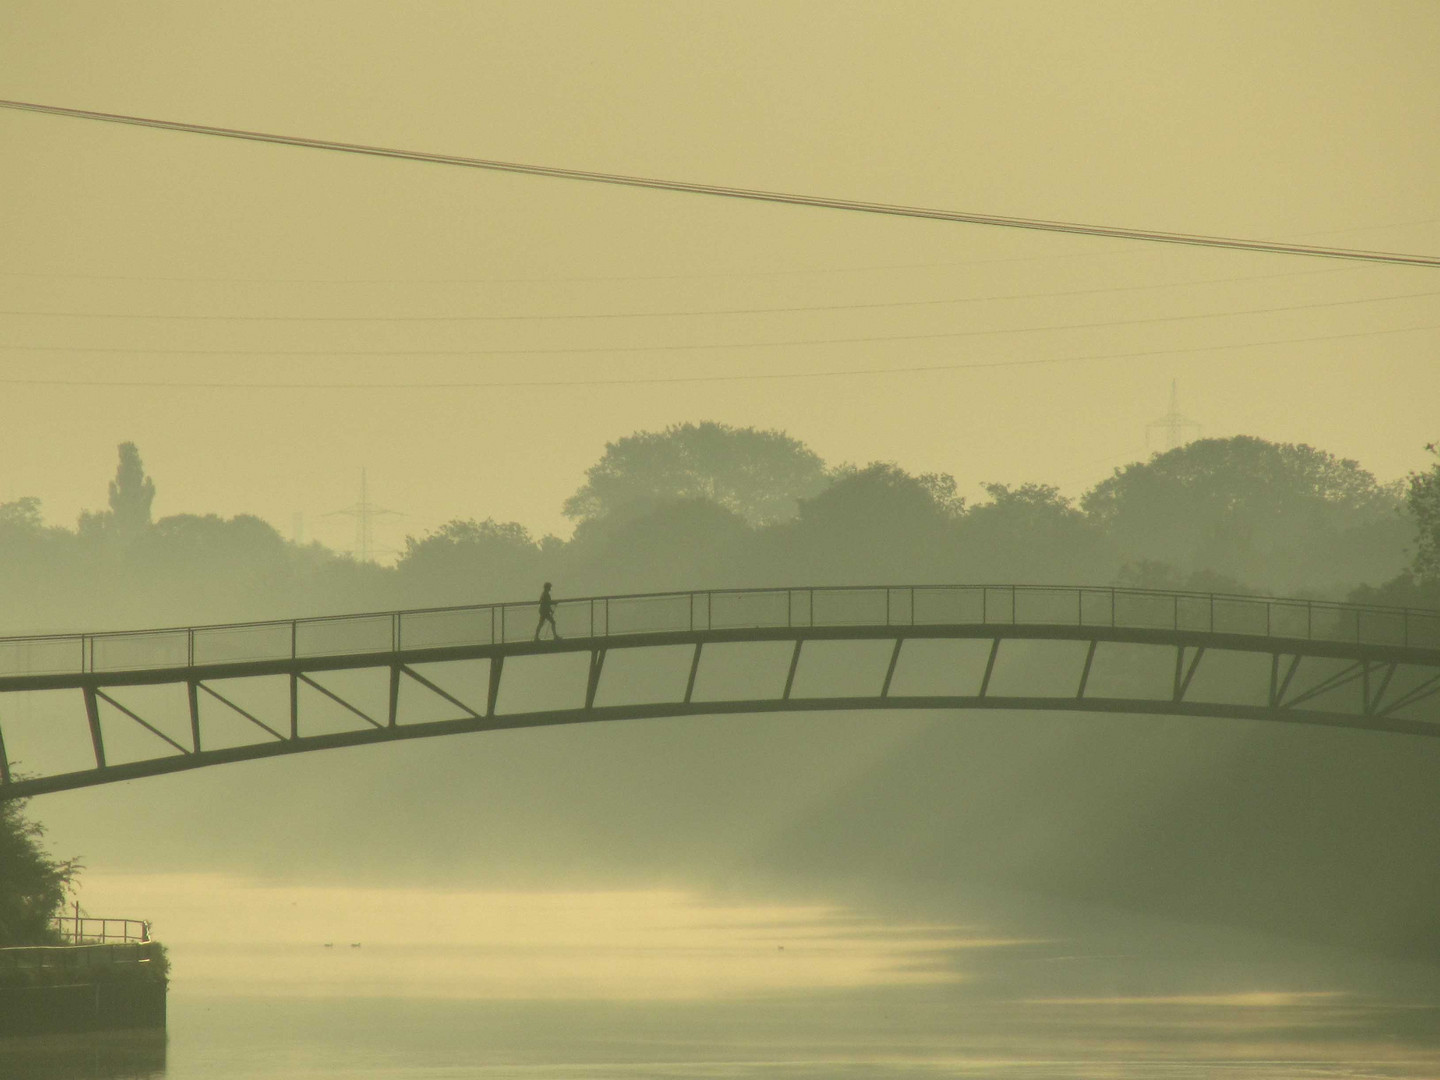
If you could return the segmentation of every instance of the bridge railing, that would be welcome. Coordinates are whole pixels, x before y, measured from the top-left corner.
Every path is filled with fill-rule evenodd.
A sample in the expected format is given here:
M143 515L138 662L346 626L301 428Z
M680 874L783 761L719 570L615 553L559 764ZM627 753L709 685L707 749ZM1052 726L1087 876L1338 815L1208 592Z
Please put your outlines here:
M1084 586L994 585L901 585L718 590L609 596L558 601L555 613L558 630L566 638L609 638L648 633L720 629L956 625L1043 625L1213 632L1269 638L1440 648L1440 612L1300 599ZM0 676L88 673L377 654L433 648L494 645L532 640L540 617L536 602L519 602L153 630L0 638Z
M73 945L148 942L150 938L150 925L148 921L137 919L75 915L58 915L51 918L51 927L67 945Z

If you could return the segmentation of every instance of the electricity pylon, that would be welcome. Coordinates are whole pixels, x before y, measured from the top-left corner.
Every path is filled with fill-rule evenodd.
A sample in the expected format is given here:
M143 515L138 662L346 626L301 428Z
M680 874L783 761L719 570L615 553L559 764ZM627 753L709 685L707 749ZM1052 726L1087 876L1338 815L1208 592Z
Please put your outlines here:
M328 513L323 516L349 516L356 520L356 535L355 554L360 562L371 562L371 553L375 550L373 539L373 522L376 517L390 515L399 516L400 512L379 507L369 501L368 492L368 483L366 470L362 468L359 501L351 506Z
M1185 436L1186 431L1194 431L1194 437L1198 437L1200 430L1199 423L1181 413L1178 408L1178 380L1172 380L1169 411L1162 417L1148 424L1146 428L1147 448L1151 443L1151 432L1160 428L1165 434L1167 443L1166 450L1174 450L1189 441Z

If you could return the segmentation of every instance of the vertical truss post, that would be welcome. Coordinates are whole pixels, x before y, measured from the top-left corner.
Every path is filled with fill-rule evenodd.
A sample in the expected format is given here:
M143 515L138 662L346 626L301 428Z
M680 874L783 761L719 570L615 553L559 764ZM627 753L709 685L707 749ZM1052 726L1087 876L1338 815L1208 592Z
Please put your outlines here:
M1272 702L1272 707L1279 707L1294 677L1302 659L1302 655L1297 653L1292 658L1285 675L1274 690L1274 696ZM1278 670L1278 653L1275 658L1276 666Z
M199 753L201 749L201 738L198 699L198 684L194 679L186 681L187 697L191 728L193 752Z
M299 696L298 692L299 680L298 673L292 670L289 676L289 703L290 737L297 740L299 736Z
M790 699L791 694L803 643L803 639L797 637L791 659L782 697L785 701Z
M504 659L503 655L497 655L491 658L488 683L486 717L495 717ZM503 628L503 614L502 616L502 630Z
M1178 678L1180 670L1177 666L1177 681L1174 700L1178 702L1183 701L1186 694L1200 663L1206 652L1206 646L1201 645L1196 647L1182 678ZM1179 649L1183 656L1183 646Z
M98 705L95 688L87 685L83 690L85 704L97 768L102 769L106 768L106 763L98 711Z
M603 666L607 650L596 650L591 653L584 708L588 710L593 709Z
M1181 697L1181 687L1183 674L1185 646L1179 644L1177 648L1172 687L1172 700L1178 702ZM1177 613L1178 611L1178 596L1177 599Z
M996 661L1001 639L997 636L992 642L992 646L989 653L978 696L982 698L986 697Z
M1389 685L1399 665L1395 662L1390 662L1387 667L1379 685L1372 698L1367 693L1367 713L1372 716L1378 713L1380 704L1388 690Z
M702 643L697 641L695 645L683 701L687 704L691 703L701 657Z
M1085 694L1098 642L1098 639L1092 639L1089 643L1085 660L1076 694L1076 700L1083 699Z
M882 686L880 694L882 698L888 697L900 654L904 638L897 635Z
M388 722L388 726L392 728L397 727L399 693L401 669L399 663L391 665L389 673Z

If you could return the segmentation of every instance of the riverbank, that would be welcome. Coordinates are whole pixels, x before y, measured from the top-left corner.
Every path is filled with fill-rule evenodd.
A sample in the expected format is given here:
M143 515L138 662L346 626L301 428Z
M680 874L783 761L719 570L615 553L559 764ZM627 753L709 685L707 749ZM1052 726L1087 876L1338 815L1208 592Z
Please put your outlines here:
M168 986L168 961L164 948L156 941L0 948L0 1037L8 1037L132 1029L164 1030L166 1023L166 998Z

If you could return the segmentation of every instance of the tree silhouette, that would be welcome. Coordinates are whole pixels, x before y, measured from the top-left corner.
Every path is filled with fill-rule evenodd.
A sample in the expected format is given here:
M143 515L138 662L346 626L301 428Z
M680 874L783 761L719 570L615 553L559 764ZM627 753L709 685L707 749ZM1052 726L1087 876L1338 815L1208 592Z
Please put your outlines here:
M860 581L938 578L948 576L954 560L956 527L964 511L964 500L956 494L956 481L947 474L913 475L893 464L876 462L862 468L848 466L837 470L838 479L824 491L801 503L798 520L776 528L769 542L779 560L777 569L790 578L822 585Z
M154 481L144 473L144 468L136 443L126 442L118 445L119 459L115 479L108 484L109 505L114 525L122 531L133 532L151 525L151 507L155 493Z
M23 800L2 800L0 804L0 947L30 944L50 944L57 941L49 923L64 901L65 891L80 868L77 860L57 861L46 854L38 842L44 829L22 815Z
M1406 502L1418 528L1415 553L1411 569L1416 578L1431 585L1440 584L1440 462L1435 462L1427 471L1410 473L1406 495ZM1433 456L1440 457L1440 451L1435 443L1426 445L1426 450Z
M961 522L959 534L965 574L973 579L1037 582L1105 580L1111 573L1098 529L1052 485L1028 482L1015 487L1001 483L984 483L990 501L969 507Z
M1245 435L1226 439L1204 439L1119 469L1084 495L1081 504L1088 517L1105 532L1124 561L1155 560L1171 563L1182 573L1205 568L1269 590L1314 589L1345 581L1384 580L1401 568L1395 556L1402 550L1405 524L1395 511L1400 501L1398 487L1382 485L1356 462L1303 444L1280 444Z
M801 442L779 431L737 427L711 422L676 424L659 433L641 432L608 444L602 459L587 471L585 484L563 505L565 515L584 522L609 516L644 513L662 501L705 497L757 526L794 517L799 499L815 495L829 483L824 462Z
M145 474L138 449L133 442L126 442L118 445L119 459L114 479L109 482L108 493L109 511L81 511L78 524L80 534L94 539L108 534L132 537L148 529L151 524L151 508L155 493L154 481Z
M468 602L530 590L541 569L541 547L524 526L514 522L479 521L454 519L419 539L407 536L405 549L395 566L403 595L408 603L438 604Z

